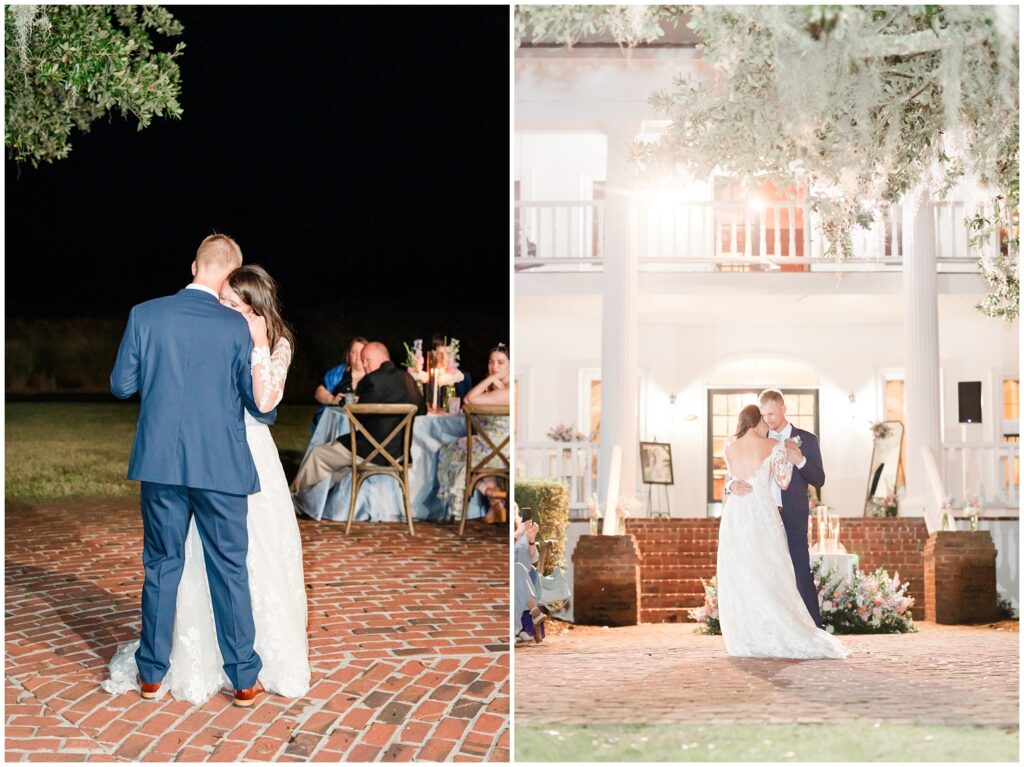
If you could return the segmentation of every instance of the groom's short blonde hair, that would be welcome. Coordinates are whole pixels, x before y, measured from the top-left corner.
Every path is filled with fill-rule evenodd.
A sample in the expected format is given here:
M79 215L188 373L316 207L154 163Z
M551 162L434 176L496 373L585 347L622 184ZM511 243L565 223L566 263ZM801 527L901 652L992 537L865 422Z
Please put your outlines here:
M758 404L762 406L770 402L775 402L781 405L785 404L783 393L777 389L766 389L759 394L758 399Z
M243 261L242 252L236 241L229 236L222 234L213 234L205 237L197 250L195 262L198 269L232 270L241 266Z

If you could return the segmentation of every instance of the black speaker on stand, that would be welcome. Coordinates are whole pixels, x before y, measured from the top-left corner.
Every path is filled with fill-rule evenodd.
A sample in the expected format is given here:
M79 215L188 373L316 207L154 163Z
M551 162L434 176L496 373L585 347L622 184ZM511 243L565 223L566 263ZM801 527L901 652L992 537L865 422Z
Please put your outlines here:
M982 422L982 394L980 381L958 382L958 404L959 422L962 424Z

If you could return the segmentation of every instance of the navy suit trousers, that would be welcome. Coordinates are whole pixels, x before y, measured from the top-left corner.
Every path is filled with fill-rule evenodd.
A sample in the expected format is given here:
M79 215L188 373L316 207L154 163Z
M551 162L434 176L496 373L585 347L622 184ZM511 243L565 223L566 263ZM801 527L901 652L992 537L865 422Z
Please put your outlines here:
M198 532L202 541L219 645L226 673L236 690L254 686L262 664L253 647L255 635L246 559L248 549L247 496L142 481L141 501L144 529L143 561L145 577L142 595L142 631L136 661L142 681L157 682L168 672L178 589L184 566L185 543L191 518L195 516Z

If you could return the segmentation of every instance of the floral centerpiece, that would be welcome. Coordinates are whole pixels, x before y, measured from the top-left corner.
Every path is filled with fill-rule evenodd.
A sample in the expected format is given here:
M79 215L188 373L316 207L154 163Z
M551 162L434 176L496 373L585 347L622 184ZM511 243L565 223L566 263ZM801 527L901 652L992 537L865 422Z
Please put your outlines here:
M588 437L584 434L574 430L572 425L559 424L550 428L547 433L549 440L559 442L572 442L587 441Z
M914 604L914 599L905 593L909 583L900 581L898 572L891 578L881 566L869 575L858 569L854 577L847 582L835 569L822 571L820 562L813 562L812 569L815 585L818 589L819 605L826 628L830 633L906 633L916 631L910 609Z
M422 339L415 339L411 348L407 343L402 343L405 349L407 354L404 364L409 375L417 382L423 384L427 382L429 376L424 369L424 357L422 349L423 344Z
M892 428L884 422L876 422L871 425L870 429L873 435L877 439L885 439L892 435Z
M867 575L859 569L849 582L835 569L822 571L820 562L813 562L812 569L822 619L828 633L852 634L863 633L903 633L916 632L910 608L914 605L914 599L905 593L909 582L901 582L897 573L891 579L882 567ZM700 624L698 632L715 636L721 633L718 610L717 577L702 582L706 599L701 607L688 610L689 617Z
M626 519L637 515L643 510L643 504L636 498L629 499L625 496L620 496L616 508L616 518L618 525L618 535L626 535Z
M590 524L590 535L598 535L600 532L600 525L602 517L601 511L596 492L592 494L588 504L588 517Z
M717 592L717 575L708 581L701 579L705 594L705 602L701 607L688 610L688 614L690 618L700 624L699 633L710 635L721 635L721 630L719 619Z
M894 492L890 489L883 499L873 498L869 499L868 506L872 517L894 517L898 516L899 502Z
M451 386L464 380L464 373L459 369L460 357L460 341L456 337L449 340L445 337L443 345L436 347L434 351L434 357L436 368L437 386Z

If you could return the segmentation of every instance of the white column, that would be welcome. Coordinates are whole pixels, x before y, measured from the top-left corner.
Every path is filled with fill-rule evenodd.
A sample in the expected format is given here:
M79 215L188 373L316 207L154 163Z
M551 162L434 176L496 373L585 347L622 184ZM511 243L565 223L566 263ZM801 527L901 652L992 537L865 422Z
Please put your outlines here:
M608 130L608 147L602 304L601 413L599 471L599 494L602 505L607 499L612 448L620 444L622 453L619 495L629 498L635 496L638 453L637 434L638 401L637 364L638 325L637 312L638 275L636 234L635 173L628 146L636 131L623 126Z
M904 341L906 432L904 447L905 470L907 483L906 496L900 508L901 515L930 517L938 513L923 453L928 448L937 462L941 458L938 320L934 210L925 197L922 202L909 194L903 205L904 232L911 234L909 243L905 243L903 262Z

